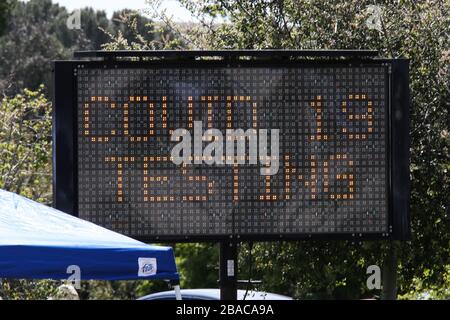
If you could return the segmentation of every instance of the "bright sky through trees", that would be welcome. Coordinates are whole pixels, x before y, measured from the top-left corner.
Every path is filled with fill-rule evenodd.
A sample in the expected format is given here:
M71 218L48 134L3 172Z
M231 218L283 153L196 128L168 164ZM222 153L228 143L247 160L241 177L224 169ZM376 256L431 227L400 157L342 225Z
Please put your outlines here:
M53 0L53 2L66 7L70 11L80 8L91 7L97 10L105 10L110 19L114 11L118 11L122 9L127 9L140 10L150 7L146 4L146 0L94 0L96 1L88 0ZM176 0L164 0L161 5L161 9L166 9L168 13L172 14L175 20L184 22L192 20L191 13L186 9Z

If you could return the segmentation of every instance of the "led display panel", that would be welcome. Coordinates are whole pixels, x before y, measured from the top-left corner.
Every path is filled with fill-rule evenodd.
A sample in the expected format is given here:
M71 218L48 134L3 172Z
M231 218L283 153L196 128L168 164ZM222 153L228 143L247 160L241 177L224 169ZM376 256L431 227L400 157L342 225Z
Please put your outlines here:
M389 173L388 155L389 65L385 63L363 65L247 66L198 67L180 66L112 67L102 68L79 65L76 69L76 197L78 216L116 231L139 238L156 237L166 238L188 236L267 235L389 233L388 185ZM204 151L215 138L208 137L208 129L223 136L222 163L207 164L207 156L194 152L194 143L199 141L200 149ZM184 163L175 164L171 151L181 141L171 138L177 129L184 129L191 141L192 151ZM258 163L250 163L249 128L255 132L258 148L265 141L268 147L257 155ZM239 141L244 142L244 153L239 164L237 151L232 163L225 151L231 138L235 152ZM264 175L269 163L258 160L266 154L277 171ZM277 152L272 152L271 132L278 131ZM236 136L227 137L231 129ZM266 129L266 136L259 134Z

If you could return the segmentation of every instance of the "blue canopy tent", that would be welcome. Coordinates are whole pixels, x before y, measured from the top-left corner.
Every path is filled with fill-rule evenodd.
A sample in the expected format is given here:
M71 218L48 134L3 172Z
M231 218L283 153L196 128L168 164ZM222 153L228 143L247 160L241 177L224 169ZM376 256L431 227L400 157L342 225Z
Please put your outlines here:
M68 267L73 265L79 267L81 280L89 279L108 280L155 279L166 279L178 282L179 278L172 249L168 247L149 245L109 230L10 192L0 190L0 278L66 279L70 276L68 272Z

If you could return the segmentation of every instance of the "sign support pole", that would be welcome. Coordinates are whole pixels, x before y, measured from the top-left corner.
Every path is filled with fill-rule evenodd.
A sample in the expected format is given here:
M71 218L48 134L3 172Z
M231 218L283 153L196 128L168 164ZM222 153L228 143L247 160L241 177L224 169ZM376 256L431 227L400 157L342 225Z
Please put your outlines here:
M230 241L221 241L219 245L220 245L220 259L219 263L220 265L219 269L220 277L219 284L220 282L220 300L237 300L237 265L238 251L237 247L238 243Z

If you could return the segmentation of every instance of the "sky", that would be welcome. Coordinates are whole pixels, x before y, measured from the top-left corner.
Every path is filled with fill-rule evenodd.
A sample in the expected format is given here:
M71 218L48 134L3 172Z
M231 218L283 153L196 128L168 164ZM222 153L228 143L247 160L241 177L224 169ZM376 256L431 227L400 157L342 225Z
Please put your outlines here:
M89 7L99 10L103 10L107 12L108 17L111 17L113 12L125 8L137 10L148 8L145 0L53 0L53 2L66 7L70 11L80 8ZM161 8L167 9L167 13L173 15L174 20L183 22L192 21L192 17L189 11L182 7L177 0L163 0L162 3Z

